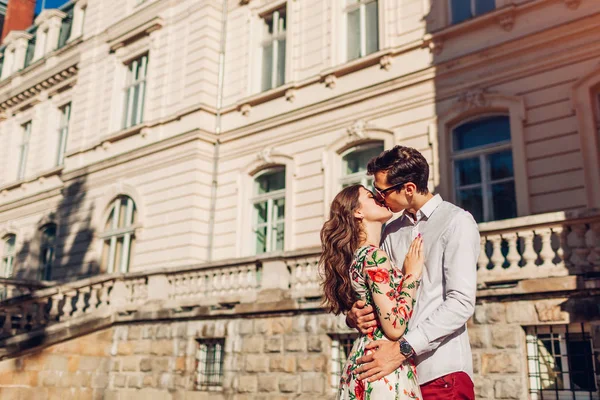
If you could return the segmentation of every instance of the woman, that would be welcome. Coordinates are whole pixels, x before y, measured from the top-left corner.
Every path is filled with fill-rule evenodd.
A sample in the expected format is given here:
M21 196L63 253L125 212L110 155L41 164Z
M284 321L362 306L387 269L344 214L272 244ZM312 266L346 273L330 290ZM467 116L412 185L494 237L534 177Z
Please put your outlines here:
M377 326L368 334L357 337L341 375L338 399L347 400L422 399L413 364L409 359L395 372L373 383L357 380L352 371L358 367L356 360L365 354L365 346L372 340L399 340L406 332L416 298L416 293L423 267L422 240L420 236L413 241L405 259L402 271L390 262L388 256L379 246L383 224L392 217L392 213L383 205L376 201L372 193L359 184L343 189L334 199L331 206L330 217L321 230L321 238L323 250L320 262L324 272L323 289L327 308L336 315L348 311L356 300L360 298L375 309L378 317Z

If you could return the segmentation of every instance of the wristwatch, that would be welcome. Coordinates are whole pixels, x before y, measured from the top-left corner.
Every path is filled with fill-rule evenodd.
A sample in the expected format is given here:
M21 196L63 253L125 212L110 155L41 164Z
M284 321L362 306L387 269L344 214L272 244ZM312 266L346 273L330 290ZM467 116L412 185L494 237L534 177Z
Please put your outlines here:
M404 357L409 358L413 356L414 355L414 351L411 345L403 338L399 341L400 352Z

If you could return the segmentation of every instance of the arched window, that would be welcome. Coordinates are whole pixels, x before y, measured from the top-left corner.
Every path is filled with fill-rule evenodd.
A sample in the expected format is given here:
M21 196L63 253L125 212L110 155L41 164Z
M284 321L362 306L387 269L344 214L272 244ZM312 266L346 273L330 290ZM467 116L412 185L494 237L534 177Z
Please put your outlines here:
M517 216L513 160L509 116L487 116L464 123L454 128L452 132L452 154L456 203L472 213L475 219L480 222L513 218Z
M135 230L136 208L134 201L128 196L120 195L111 204L109 213L105 223L104 230L102 235L103 241L102 261L101 265L103 270L108 273L118 272L123 273L128 272L129 268L132 246L133 248Z
M3 239L2 265L1 273L3 278L10 278L13 274L15 254L16 252L16 235L12 234L7 234Z
M356 184L361 184L367 188L371 188L373 181L373 177L366 174L368 161L372 158L378 155L383 151L384 147L383 142L375 142L354 147L342 154L342 168L340 182L342 188Z
M40 276L42 280L52 280L52 266L55 256L55 251L56 233L57 229L56 224L51 223L46 225L41 228L40 253Z
M276 251L280 251L284 249L285 228L285 214L286 172L285 167L277 167L268 170L255 177L254 181L253 196L252 202L253 206L253 227L255 247L256 254L266 253Z

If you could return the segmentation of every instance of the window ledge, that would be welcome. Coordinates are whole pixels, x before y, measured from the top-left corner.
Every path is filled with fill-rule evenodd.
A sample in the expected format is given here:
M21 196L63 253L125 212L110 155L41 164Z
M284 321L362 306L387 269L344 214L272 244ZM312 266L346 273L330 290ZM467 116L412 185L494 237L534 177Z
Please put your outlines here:
M5 192L16 189L25 185L39 180L42 184L46 178L57 175L61 174L65 166L61 165L56 167L46 170L36 175L19 180L11 182L7 184L0 186L0 193Z
M155 16L155 17L145 21L140 21L138 25L131 29L129 28L132 21L127 20L127 24L119 24L110 30L108 34L108 38L107 42L112 52L126 45L126 43L130 42L140 37L147 36L154 31L161 29L164 25L164 21L161 17ZM147 9L144 9L139 12L141 13Z
M144 137L147 133L148 123L140 123L140 124L124 129L103 137L100 142L103 146L105 142L106 143L111 143L116 142L135 135L140 134Z

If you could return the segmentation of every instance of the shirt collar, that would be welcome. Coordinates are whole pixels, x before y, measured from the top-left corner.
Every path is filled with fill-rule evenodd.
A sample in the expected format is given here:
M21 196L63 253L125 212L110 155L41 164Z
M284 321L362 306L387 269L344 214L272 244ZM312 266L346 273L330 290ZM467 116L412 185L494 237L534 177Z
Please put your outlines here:
M432 214L443 201L443 200L439 194L437 194L430 199L417 211L416 216L416 220L413 220L412 216L408 213L404 213L405 215L411 222L416 223L425 217L429 219Z

